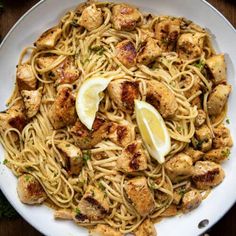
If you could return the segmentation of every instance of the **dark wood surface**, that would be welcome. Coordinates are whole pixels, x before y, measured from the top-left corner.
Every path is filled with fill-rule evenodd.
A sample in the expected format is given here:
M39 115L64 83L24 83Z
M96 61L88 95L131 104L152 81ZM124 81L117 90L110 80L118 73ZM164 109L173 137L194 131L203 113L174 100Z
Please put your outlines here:
M33 5L39 1L37 0L3 0L4 4L4 8L0 12L0 35L1 39L4 37L17 20ZM0 236L43 236L31 226L22 218L17 218L15 219L0 219ZM234 205L232 209L214 226L207 232L211 236L236 236L236 205ZM231 22L234 27L236 27L236 0L207 0L214 6Z

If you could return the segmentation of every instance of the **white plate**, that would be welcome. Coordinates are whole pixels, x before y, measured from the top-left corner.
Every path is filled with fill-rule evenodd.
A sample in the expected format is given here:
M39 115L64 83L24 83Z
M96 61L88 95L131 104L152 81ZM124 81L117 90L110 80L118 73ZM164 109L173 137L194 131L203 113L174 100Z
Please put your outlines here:
M228 116L231 122L229 126L234 140L236 135L236 116L236 107L233 101L236 101L236 84L234 80L235 76L236 60L236 49L235 45L236 39L236 33L234 29L224 17L206 2L199 0L147 0L143 1L135 0L126 0L126 2L137 5L142 10L158 14L181 16L188 18L201 25L209 29L214 36L214 43L217 50L227 54L228 74L228 80L232 84L234 89L229 101L229 111ZM0 110L5 110L5 102L10 95L12 91L15 79L15 68L21 51L26 45L31 45L40 34L48 28L56 24L61 16L68 10L76 6L81 0L52 0L48 1L42 1L36 5L22 17L7 35L0 48L0 70L1 74L0 91ZM236 180L236 160L232 157L236 156L236 150L233 146L231 157L223 166L226 173L226 177L222 184L215 188L207 199L201 204L199 208L185 215L163 220L156 226L159 236L174 236L179 235L186 236L198 235L214 224L226 213L236 200L236 192L234 188ZM11 203L20 214L31 224L45 235L56 236L67 236L78 235L83 236L88 235L86 230L77 226L72 222L58 221L53 220L53 211L45 206L26 206L19 201L16 191L16 179L13 175L4 165L0 164L0 185L1 189ZM209 223L207 227L203 229L198 229L198 223L204 219L208 219ZM0 161L3 162L4 156L3 148L0 148Z

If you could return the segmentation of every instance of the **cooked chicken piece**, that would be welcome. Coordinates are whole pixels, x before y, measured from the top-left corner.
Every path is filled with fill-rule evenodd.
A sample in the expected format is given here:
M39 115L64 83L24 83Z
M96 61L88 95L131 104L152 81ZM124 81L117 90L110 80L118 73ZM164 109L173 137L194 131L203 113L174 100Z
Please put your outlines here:
M213 77L214 84L219 84L223 82L226 82L226 66L225 61L224 54L217 54L219 55L215 55L206 60L206 64L208 67Z
M142 224L138 227L134 234L136 236L157 236L157 233L155 229L154 225L151 221L150 219L145 219L147 220L144 220Z
M78 120L77 121L74 126L70 129L70 133L71 133L77 145L82 149L90 149L100 142L108 136L109 128L111 124L107 121L101 118L97 117L94 122L93 124L92 131L90 130L85 126Z
M108 92L111 99L117 104L118 108L126 112L132 113L134 109L134 100L139 98L140 97L139 88L139 83L136 81L132 81L125 79L116 79L118 80L111 81L108 86Z
M167 217L176 216L178 213L177 207L175 205L171 204L163 213L162 212L160 216L163 217Z
M135 127L133 126L129 123L124 121L120 124L116 123L115 124L114 121L109 129L109 136L108 136L111 141L120 146L124 147L126 146L133 141L134 141L135 137Z
M42 89L40 88L37 90L22 90L21 93L24 103L26 111L26 114L28 118L30 118L34 117L37 113L40 107L42 95Z
M112 7L112 22L115 29L118 30L132 31L136 26L139 21L140 21L141 17L141 13L135 8L127 4L118 4Z
M175 188L173 194L173 204L178 205L179 205L182 199L184 194L190 190L191 190L191 183L189 180L185 185Z
M128 197L132 202L136 210L141 216L145 216L147 215L154 209L155 205L155 201L152 193L149 188L147 184L147 181L145 177L138 177L128 180L125 186L125 190L128 196Z
M74 145L66 141L62 141L56 145L57 147L62 153L67 160L67 167L71 175L79 175L83 165L83 160L82 153L80 149Z
M79 77L80 73L78 69L77 69L75 65L75 61L73 57L71 56L69 56L57 66L50 71L49 74L50 78L53 80L57 80L56 84L64 84L68 83L71 84L76 81ZM59 57L55 56L42 56L44 57L39 57L37 60L38 65L43 69L48 67L52 65L51 64L55 62L55 60Z
M195 122L194 123L196 127L198 127L202 126L205 122L206 118L206 114L204 110L200 109L198 109L198 114L196 118L195 117Z
M182 208L183 212L186 212L184 213L191 211L196 208L201 204L202 200L202 196L198 190L193 189L193 190L190 191L184 194L182 201Z
M206 153L205 154L203 159L208 161L212 161L218 163L220 163L224 161L229 157L230 153L230 148L228 147L221 147L223 148L213 149L211 150Z
M128 40L124 40L120 42L116 45L116 56L119 61L125 66L128 68L135 66L136 62L136 58L137 54L134 44L130 41Z
M201 80L196 74L194 77L194 82L192 86L189 90L185 91L184 93L187 98L189 98L193 95L200 91L201 89ZM200 97L198 95L197 97L193 99L190 103L194 106L195 105L199 108L197 109L201 109L202 106ZM191 78L189 77L187 77L184 82L186 87L188 87L191 83Z
M199 149L204 152L209 151L211 149L212 145L212 135L211 131L208 126L204 124L200 128L195 131L195 135L197 139L198 143L198 149Z
M230 134L230 130L222 124L217 127L216 126L213 130L215 136L213 140L213 147L216 148L227 147L231 147L233 146L233 142Z
M156 40L152 38L148 38L144 47L143 46L138 54L137 61L142 64L147 65L154 61L155 59L161 55L161 49L158 45L157 40Z
M197 161L193 169L193 174L192 179L198 189L204 189L202 190L208 189L215 186L219 184L223 181L225 175L223 170L221 166L220 165L210 161Z
M39 49L51 49L55 47L61 35L62 31L62 29L58 27L54 27L50 29L49 29L42 34L35 43L36 47Z
M184 149L184 153L192 158L192 162L194 163L199 160L203 158L204 154L204 153L198 150L193 149L192 147L187 147L189 148Z
M71 89L64 87L59 91L50 111L49 116L51 123L55 130L63 127L67 125L73 125L76 121L77 117L75 107L75 98L72 94Z
M35 204L39 204L43 202L47 197L43 188L37 179L33 176L29 174L23 174L25 175L21 175L18 179L17 186L17 191L19 198L23 203L32 205Z
M165 51L173 51L175 47L177 39L178 39L180 32L180 21L179 19L169 20L171 19L167 19L160 22L157 22L155 25L155 36L158 41L161 48Z
M177 43L177 52L180 58L188 60L197 58L201 55L203 48L205 38L205 34L203 33L195 32L197 33L185 33L181 35L180 36Z
M103 17L101 9L96 7L95 4L92 4L84 9L80 18L79 19L78 24L84 27L85 28L89 31L95 30L96 29L102 25L103 21Z
M35 90L37 85L37 80L32 70L31 65L25 63L17 66L16 79L19 90L19 91L24 90Z
M117 161L117 168L122 171L128 173L132 173L132 172L145 170L147 167L147 155L144 150L140 141L134 141L124 148L121 155Z
M179 205L180 201L182 200L183 194L178 191L174 191L173 194L173 204L178 205Z
M111 227L107 225L102 224L98 224L97 226L89 231L89 235L92 236L123 236L123 234L122 234L118 231Z
M160 112L164 119L165 118L170 118L174 116L178 107L178 105L174 93L166 86L164 84L157 81L151 80L153 81L147 81L147 90L146 101L151 104Z
M109 204L108 200L103 192L97 188L90 185L87 189L85 193L79 203L78 206L79 213L76 214L74 219L76 222L80 222L94 220L100 220L104 218L109 212Z
M148 29L140 29L141 35L141 41L142 43L147 41L148 39L153 38L154 38L154 32L152 30Z
M192 167L193 163L191 157L183 153L179 153L173 157L168 161L165 164L165 168L168 175L172 181L176 183L177 182L181 180L185 179L192 175Z
M65 209L60 209L55 211L54 212L54 218L57 219L72 220L73 218L73 214L71 210Z
M215 87L209 96L207 104L208 110L209 115L212 116L211 115L215 116L219 115L222 111L228 99L229 95L231 91L231 85L227 85L221 84Z

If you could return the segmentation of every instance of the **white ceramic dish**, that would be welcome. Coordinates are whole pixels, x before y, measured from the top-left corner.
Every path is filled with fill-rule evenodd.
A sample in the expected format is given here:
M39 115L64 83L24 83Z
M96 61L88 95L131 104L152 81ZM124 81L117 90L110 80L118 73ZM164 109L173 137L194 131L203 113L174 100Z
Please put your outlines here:
M236 32L226 19L215 9L207 3L201 0L134 0L126 0L126 2L136 5L142 10L148 12L165 15L183 16L209 29L213 36L216 49L227 54L228 74L228 79L234 88L229 100L229 109L228 116L231 121L229 126L234 140L236 140L236 122L236 106L232 104L236 99L236 84L235 80L236 56ZM25 14L10 31L0 47L0 70L1 74L0 83L0 110L4 110L6 101L13 89L15 78L15 69L21 51L26 45L31 45L40 34L48 28L56 24L61 16L68 10L76 6L81 0L50 0L46 1L41 1ZM215 223L226 213L236 200L236 192L234 187L236 180L236 160L232 157L236 156L236 148L233 147L230 158L223 166L226 173L226 177L222 184L215 188L206 200L201 204L199 208L186 215L176 217L169 219L165 219L156 225L159 236L174 236L178 235L187 236L199 235ZM50 236L69 236L78 235L83 236L88 235L86 230L77 226L72 222L60 221L53 220L53 211L45 206L28 206L21 203L17 197L16 188L16 179L10 171L2 164L0 164L0 185L1 189L11 203L15 208L27 221L44 234ZM198 229L199 222L205 219L209 219L209 224L204 228ZM0 149L0 161L3 162L4 158L4 153L2 147Z

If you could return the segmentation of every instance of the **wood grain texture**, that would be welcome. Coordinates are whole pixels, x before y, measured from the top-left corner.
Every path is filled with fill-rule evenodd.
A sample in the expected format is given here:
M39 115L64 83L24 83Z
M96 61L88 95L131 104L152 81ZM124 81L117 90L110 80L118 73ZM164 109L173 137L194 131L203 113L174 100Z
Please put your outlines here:
M0 37L3 38L19 18L33 5L39 1L37 0L4 0L4 9L0 13ZM16 219L0 219L0 235L3 236L42 236L42 235L21 218ZM236 217L236 204L219 222L208 231L209 236L236 236L236 223L235 225ZM220 11L231 23L236 28L236 4L235 0L209 0L207 1ZM222 205L224 200L222 199Z

